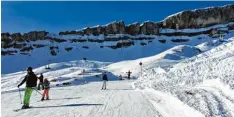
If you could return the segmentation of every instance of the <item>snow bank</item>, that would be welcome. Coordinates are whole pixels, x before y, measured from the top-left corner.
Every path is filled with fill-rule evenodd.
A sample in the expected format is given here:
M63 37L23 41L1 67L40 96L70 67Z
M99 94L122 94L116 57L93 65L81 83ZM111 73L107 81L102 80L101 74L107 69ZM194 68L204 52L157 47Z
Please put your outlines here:
M134 84L136 88L143 89L148 88L152 88L156 90L161 92L165 92L176 98L180 100L187 105L195 109L201 113L205 116L221 116L219 117L228 116L234 116L234 110L233 112L234 102L233 92L234 86L233 82L234 80L234 62L233 64L234 56L234 41L230 41L229 43L223 44L219 46L201 54L191 58L186 59L179 63L174 65L170 68L165 69L165 72L157 72L157 69L145 72L143 76Z

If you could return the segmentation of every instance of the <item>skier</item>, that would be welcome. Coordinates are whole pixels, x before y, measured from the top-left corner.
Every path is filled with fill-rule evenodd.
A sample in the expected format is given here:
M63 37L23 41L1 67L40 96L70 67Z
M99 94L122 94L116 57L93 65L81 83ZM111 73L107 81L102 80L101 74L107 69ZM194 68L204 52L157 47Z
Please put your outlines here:
M38 88L39 91L41 86L43 91L44 89L43 82L43 78L44 78L42 73L41 72L39 79L38 77L39 81Z
M44 89L44 90L41 101L43 101L46 95L46 100L49 100L49 96L50 82L46 79L48 78L45 78L43 83Z
M129 69L129 71L125 73L129 74L128 75L128 79L130 79L130 76L132 72L131 73Z
M120 73L119 79L122 80L123 80L122 75Z
M18 88L24 83L26 82L26 85L24 99L24 106L23 104L22 109L30 108L29 107L30 98L32 93L33 87L34 89L37 85L37 77L32 70L32 67L28 67L27 70L27 74L23 80L18 86Z
M106 72L104 72L103 77L103 81L102 90L106 90L106 83L108 80Z

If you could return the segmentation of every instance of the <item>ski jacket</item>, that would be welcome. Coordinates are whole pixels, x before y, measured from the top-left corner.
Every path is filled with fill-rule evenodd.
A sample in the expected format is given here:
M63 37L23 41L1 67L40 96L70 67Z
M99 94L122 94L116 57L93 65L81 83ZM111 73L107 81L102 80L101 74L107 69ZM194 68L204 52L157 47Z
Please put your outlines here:
M109 81L108 80L107 75L105 73L103 76L103 80Z
M37 85L37 76L33 73L35 72L31 72L27 74L23 80L19 85L20 86L24 83L26 82L26 87L36 87Z
M49 89L50 87L50 82L47 80L45 80L43 84L44 88L45 89Z
M40 83L43 83L43 76L42 74L39 78Z

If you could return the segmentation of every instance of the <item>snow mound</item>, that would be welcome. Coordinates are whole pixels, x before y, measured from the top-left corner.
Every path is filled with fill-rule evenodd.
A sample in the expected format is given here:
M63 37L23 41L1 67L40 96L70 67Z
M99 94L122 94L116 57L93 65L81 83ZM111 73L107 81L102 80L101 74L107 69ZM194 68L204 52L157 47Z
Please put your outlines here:
M172 48L159 54L149 57L139 59L135 60L122 61L120 62L114 63L106 67L107 70L110 71L117 76L118 76L121 74L122 76L126 76L126 72L127 72L130 70L132 73L133 78L137 78L140 74L141 72L141 68L139 64L141 61L143 64L142 66L144 67L143 71L146 71L153 68L158 67L167 67L180 61L180 60L194 56L200 53L200 50L197 48L192 46L184 45L180 45Z
M156 90L161 92L165 92L172 96L177 98L185 104L193 108L201 113L205 116L211 116L222 117L224 116L229 117L234 116L234 90L234 62L233 64L234 56L234 40L229 42L221 45L208 51L188 59L186 59L179 63L174 65L168 69L164 69L166 72L162 72L156 68L149 71L144 72L143 76L134 84L136 88L143 89L148 88L152 88ZM157 97L151 96L151 100ZM166 101L168 99L163 99Z

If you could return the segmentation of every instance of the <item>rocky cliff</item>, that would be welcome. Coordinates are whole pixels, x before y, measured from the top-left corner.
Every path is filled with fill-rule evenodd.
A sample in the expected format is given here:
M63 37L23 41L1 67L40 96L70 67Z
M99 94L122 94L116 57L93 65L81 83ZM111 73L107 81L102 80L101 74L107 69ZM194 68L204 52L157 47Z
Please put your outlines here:
M202 28L218 24L225 24L230 22L234 22L234 5L225 5L227 6L219 7L215 7L203 9L184 11L170 16L166 18L161 22L156 22L148 21L141 24L137 22L137 23L130 24L125 26L125 24L123 21L110 23L104 26L88 27L84 29L77 31L69 31L61 32L58 34L63 35L71 34L86 35L94 35L96 36L102 34L106 35L111 34L126 34L135 35L139 34L154 35L159 35L159 30L163 28L176 29L197 28Z
M219 7L212 7L204 9L192 10L188 11L184 11L168 17L163 21L163 27L175 29L194 28L198 28L205 27L217 24L222 24L234 21L234 5L225 5L227 6Z
M160 33L160 29L166 28L173 29L197 28L201 28L217 24L226 24L224 23L234 22L234 5L225 5L227 6L219 7L212 7L204 9L190 10L177 13L166 18L161 22L157 22L147 21L141 24L137 22L132 24L126 25L125 25L124 21L114 22L108 24L103 26L87 27L81 30L65 31L59 33L59 35L67 35L71 34L82 35L92 35L97 36L103 34L103 35L114 34L123 34L136 35L140 34L151 35L159 35ZM31 31L33 32L26 33L21 35L20 33L15 33L11 34L7 33L2 33L2 39L6 39L10 37L17 40L24 39L28 40L41 39L45 39L45 38L48 33L49 32L43 31Z
M147 40L154 39L150 36L154 35L159 36L163 35L164 36L194 36L198 35L203 34L211 35L219 33L220 30L224 33L228 33L228 30L234 30L234 5L227 5L220 7L213 7L202 9L192 10L180 12L169 16L160 22L156 22L148 21L141 23L136 22L136 23L125 25L124 21L115 22L115 21L105 25L101 26L100 25L93 27L87 27L83 29L79 30L67 31L60 32L56 36L52 36L49 32L43 31L32 31L24 34L18 33L13 33L11 34L7 32L5 33L1 33L1 43L2 41L1 47L4 48L10 48L10 47L22 49L27 44L25 43L29 41L42 40L49 40L53 42L65 42L69 40L65 40L71 37L68 35L72 35L79 36L76 38L72 38L71 42L87 42L85 41L103 43L103 41L118 41L123 39L142 40ZM228 24L225 30L218 29L216 27L210 28L207 30L201 30L193 32L179 30L182 29L195 29L207 27L219 24ZM93 39L98 38L99 35L103 36L103 39ZM68 38L64 39L63 36L68 36ZM169 30L174 30L172 31L161 31L164 30ZM41 45L36 45L36 47L41 47ZM233 23L229 25L230 21ZM94 36L91 39L90 36Z

